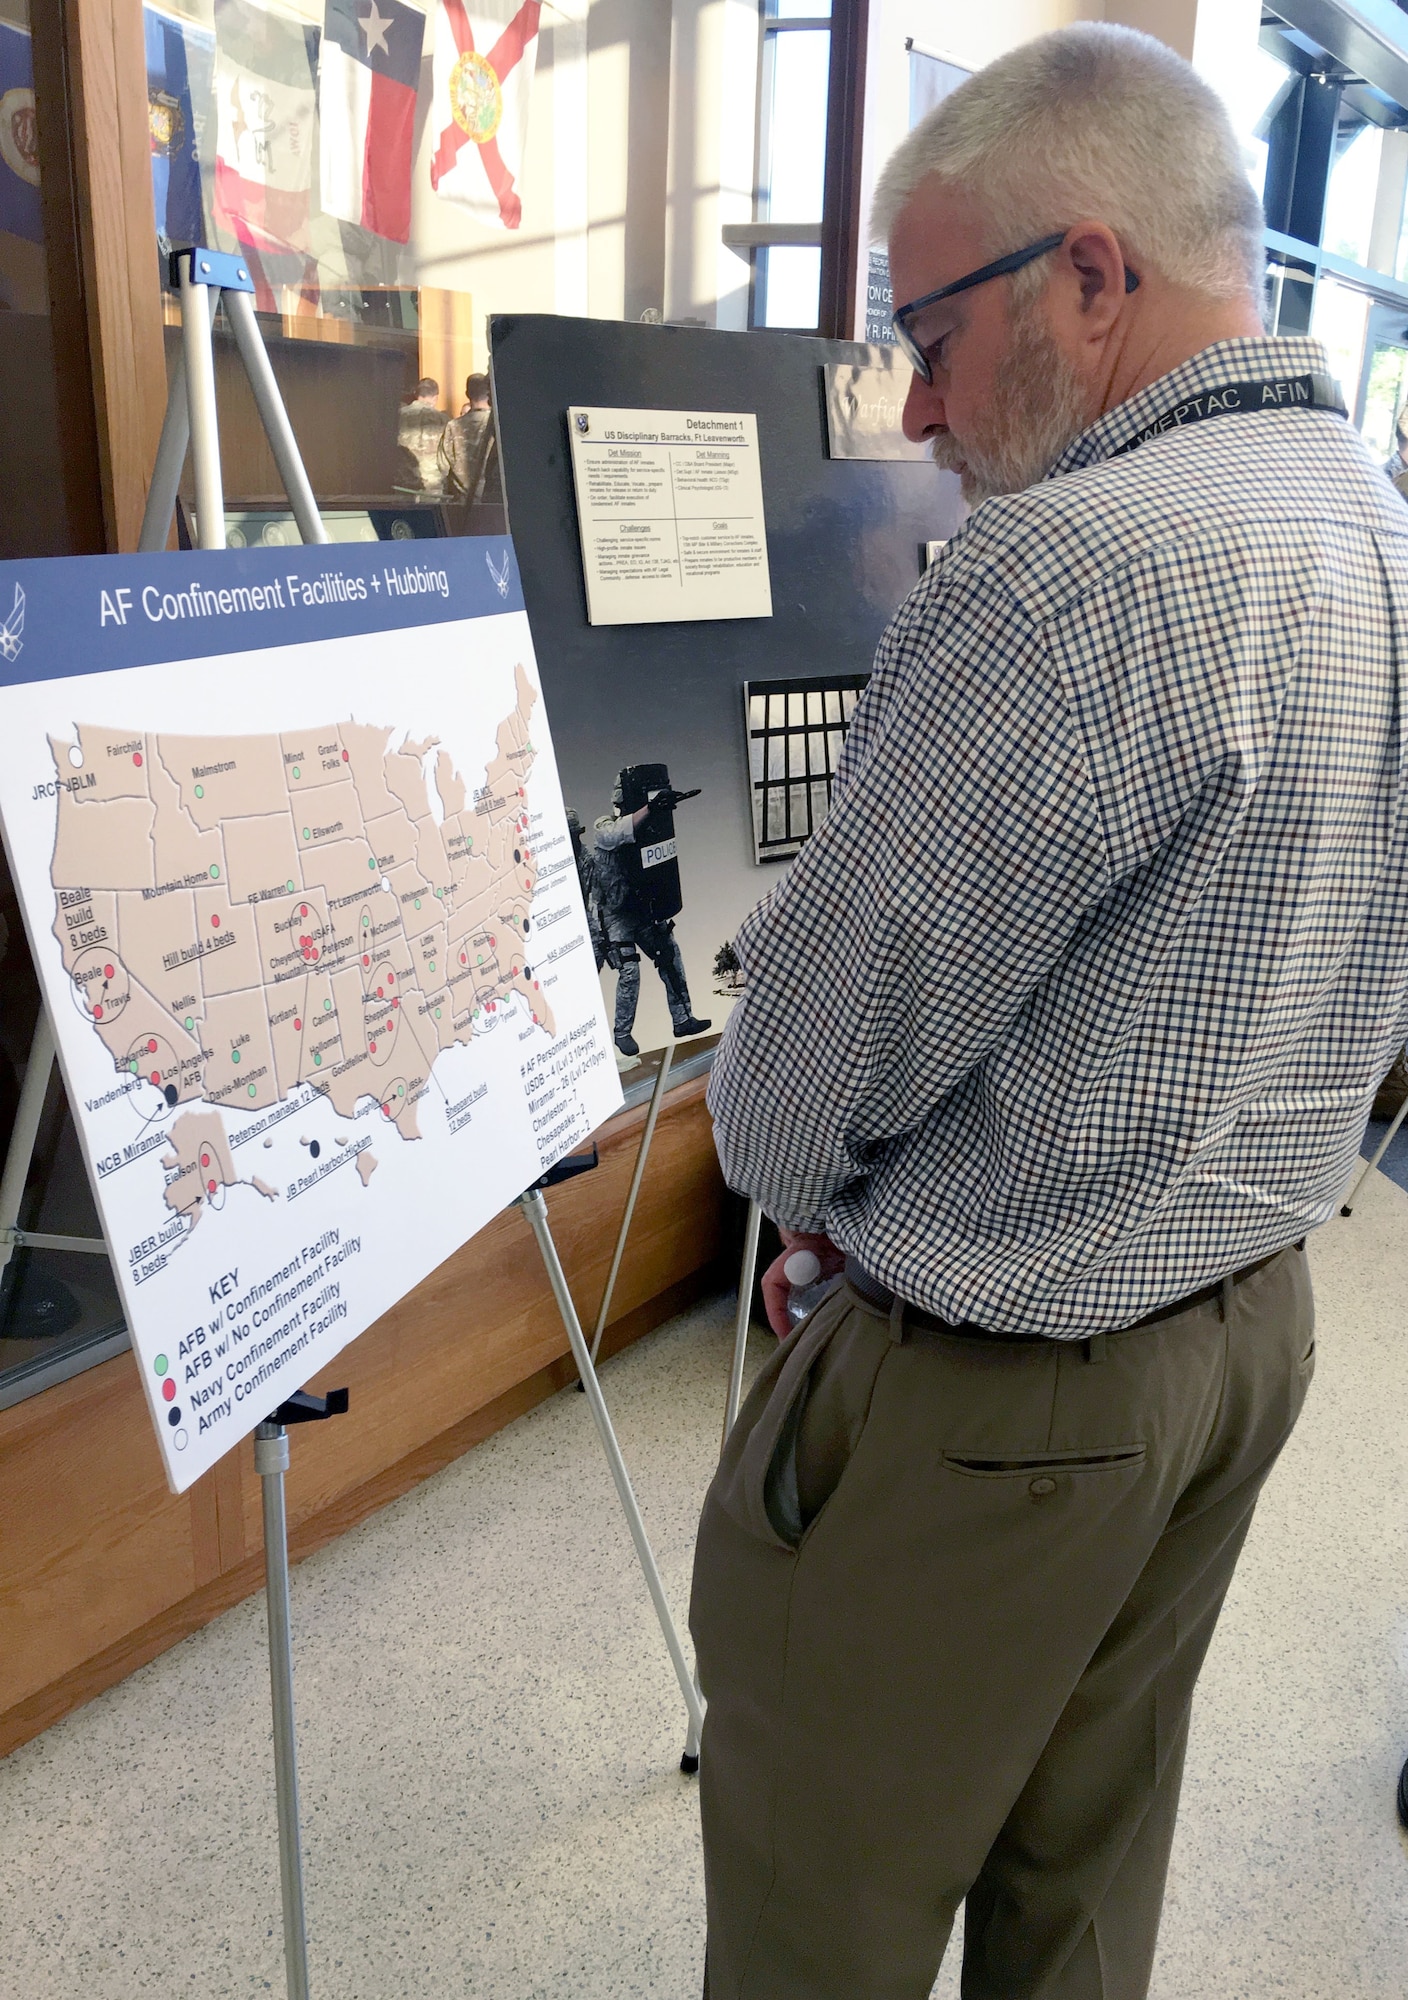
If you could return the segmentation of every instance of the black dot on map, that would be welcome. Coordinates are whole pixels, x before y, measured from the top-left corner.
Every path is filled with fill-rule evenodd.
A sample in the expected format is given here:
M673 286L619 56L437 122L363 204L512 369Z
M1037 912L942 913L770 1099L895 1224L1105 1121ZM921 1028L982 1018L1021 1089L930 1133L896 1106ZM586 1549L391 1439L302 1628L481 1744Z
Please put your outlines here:
M174 1429L181 1423L182 1413L179 1405L173 1405L167 1414L168 1424Z
M172 1084L166 1084L164 1094L168 1106L174 1107L178 1101L179 1093L177 1087Z
M320 1156L321 1147L318 1141L314 1140L309 1143L309 1151L311 1158L316 1159Z

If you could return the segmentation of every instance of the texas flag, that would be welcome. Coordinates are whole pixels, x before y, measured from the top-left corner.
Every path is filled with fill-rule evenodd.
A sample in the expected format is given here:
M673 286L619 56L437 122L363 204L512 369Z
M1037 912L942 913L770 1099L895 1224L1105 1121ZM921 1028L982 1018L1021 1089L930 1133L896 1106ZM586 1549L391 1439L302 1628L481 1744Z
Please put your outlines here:
M401 0L326 0L319 78L321 206L325 212L397 242L406 242L410 234L412 139L425 16Z
M539 24L540 0L439 0L434 58L434 125L438 138L430 170L431 185L441 197L466 205L482 223L512 229L520 227L522 205L517 183L521 173Z

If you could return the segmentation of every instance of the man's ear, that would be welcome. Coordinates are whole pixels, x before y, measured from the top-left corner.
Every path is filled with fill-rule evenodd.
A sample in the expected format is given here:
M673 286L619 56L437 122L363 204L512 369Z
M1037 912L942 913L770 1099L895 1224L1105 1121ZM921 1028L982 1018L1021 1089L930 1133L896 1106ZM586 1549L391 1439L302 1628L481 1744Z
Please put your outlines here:
M1062 252L1078 287L1083 334L1087 337L1102 335L1113 324L1127 295L1128 279L1122 251L1113 231L1103 223L1082 223L1069 234Z

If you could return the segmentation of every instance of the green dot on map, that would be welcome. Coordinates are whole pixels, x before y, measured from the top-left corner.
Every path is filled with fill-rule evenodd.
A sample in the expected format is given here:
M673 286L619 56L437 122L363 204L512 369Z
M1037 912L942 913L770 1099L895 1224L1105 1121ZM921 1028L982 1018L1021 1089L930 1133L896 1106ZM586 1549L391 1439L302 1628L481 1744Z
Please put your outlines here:
M193 1017L186 1017L184 1025L188 1032L192 1032L194 1028L194 1022Z
M473 1017L478 1018L481 1010L477 1007L473 1011Z
M325 1011L331 1011L333 1003L330 998L326 998L323 1003Z
M368 863L369 870L374 870L376 866L376 861L374 857L370 857Z
M417 911L421 909L422 906L420 897L414 900L414 906Z
M239 1063L240 1059L240 1053L237 1049L231 1051L231 1059L233 1063Z
M138 1065L135 1059L129 1062L129 1068L132 1073L137 1073Z
M404 1086L398 1086L397 1093L398 1097L404 1097L405 1092L404 1090Z
M303 831L303 838L306 840L310 839L311 835L309 829L305 828Z
M301 775L299 767L295 765L292 770L292 775L295 780L299 779Z
M443 898L443 889L437 888L435 894L437 898Z
M321 1066L322 1059L321 1054L315 1053L314 1056L314 1062L315 1066Z
M153 1365L155 1373L159 1376L165 1375L169 1366L168 1358L163 1352L155 1357Z
M200 799L204 797L204 787L198 784L194 788L195 798Z
M218 865L211 865L209 872L212 879L218 879L220 874L220 870Z
M437 1006L434 1011L435 1017L438 1021L441 1017L441 1009Z
M292 893L294 890L294 883L291 879L286 882L286 888L287 892Z
M476 959L476 965L482 965L483 961L483 955L479 954Z
M248 1094L252 1097L257 1094L257 1086L252 1083L248 1088Z
M430 961L429 965L429 969L433 974L436 969L435 961Z

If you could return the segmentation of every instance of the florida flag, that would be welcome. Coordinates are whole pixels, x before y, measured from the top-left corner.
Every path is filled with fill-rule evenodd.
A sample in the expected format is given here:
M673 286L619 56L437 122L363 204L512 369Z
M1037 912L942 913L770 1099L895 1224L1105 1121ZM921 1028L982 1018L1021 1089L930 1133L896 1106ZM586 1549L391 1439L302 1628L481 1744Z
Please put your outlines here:
M430 170L431 185L440 196L465 205L485 224L517 230L522 207L518 186L526 140L528 110L537 46L540 0L439 0L434 58L434 108L432 117L437 143Z
M397 242L406 242L410 234L412 139L425 19L423 13L399 0L326 0L319 73L320 173L321 206L325 212Z

